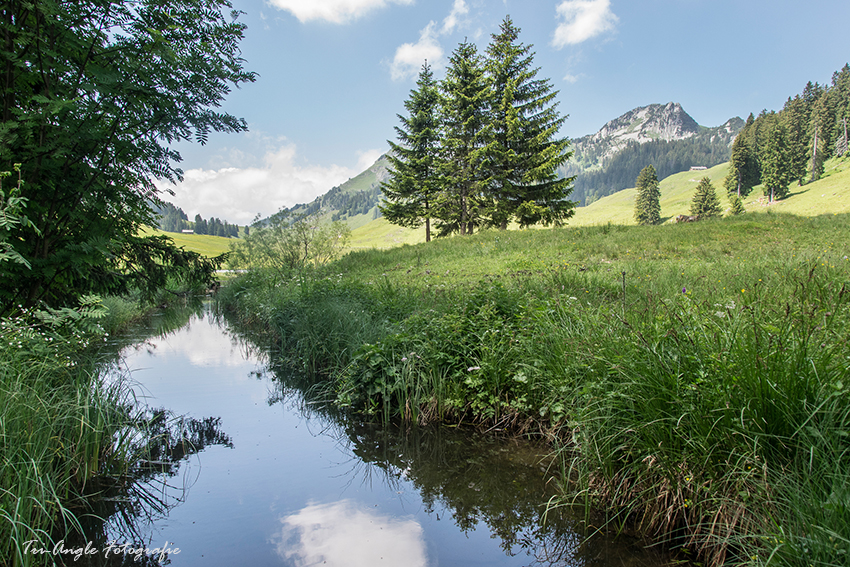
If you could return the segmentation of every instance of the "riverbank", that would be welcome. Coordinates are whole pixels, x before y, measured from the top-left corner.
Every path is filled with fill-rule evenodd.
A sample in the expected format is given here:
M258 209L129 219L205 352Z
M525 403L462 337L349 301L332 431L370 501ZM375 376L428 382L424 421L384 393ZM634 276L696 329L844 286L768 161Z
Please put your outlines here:
M615 529L626 523L689 557L711 564L841 564L850 543L849 462L848 348L850 249L846 216L802 218L778 215L748 216L679 226L643 227L606 226L593 228L492 232L390 250L354 252L320 272L308 274L252 273L238 278L221 291L220 304L280 342L287 363L313 386L314 397L381 420L472 422L484 427L546 435L560 445L564 464L564 502L582 501L608 511L606 526Z
M57 541L80 534L87 517L94 513L94 501L129 488L133 481L133 469L148 448L145 433L150 418L127 379L105 378L100 347L109 337L151 313L136 300L89 296L78 309L26 311L0 321L0 566L48 565L56 557L26 551L36 549L53 549ZM178 326L188 318L188 312L170 317L160 317L160 324Z

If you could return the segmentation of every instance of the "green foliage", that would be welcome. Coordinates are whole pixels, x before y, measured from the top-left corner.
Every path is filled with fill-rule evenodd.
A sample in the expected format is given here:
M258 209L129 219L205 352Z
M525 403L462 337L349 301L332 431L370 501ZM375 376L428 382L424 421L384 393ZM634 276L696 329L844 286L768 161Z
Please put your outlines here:
M637 195L635 201L635 210L634 217L638 224L645 225L653 225L661 223L660 208L660 192L658 179L653 165L648 165L642 169L636 180Z
M767 120L766 131L766 139L760 151L760 158L761 180L764 187L764 194L769 198L769 202L785 198L788 194L793 172L786 127L772 114Z
M272 215L268 220L255 222L247 235L238 241L231 243L230 266L238 268L267 268L287 277L292 272L309 266L322 265L336 258L345 247L350 237L350 229L343 223L339 221L324 223L314 215L308 216L293 214L286 210L282 210Z
M731 209L729 214L736 215L744 214L746 211L741 197L734 193L730 198Z
M549 79L538 79L530 47L517 42L519 31L507 17L487 50L487 57L482 63L473 44L463 42L453 54L447 77L439 87L442 92L441 117L436 116L435 84L428 67L424 67L415 91L406 103L410 118L400 117L403 127L397 129L399 144L390 143L391 179L382 185L388 202L380 208L388 221L405 226L426 225L426 240L430 239L430 217L438 218L439 236L454 233L471 234L476 226L507 228L509 222L516 222L523 228L538 224L559 224L573 215L575 204L568 200L572 178L559 177L558 170L570 157L569 140L556 138L564 119L557 111L556 94ZM435 176L435 166L439 160L440 175ZM435 153L437 144L441 145L442 155Z
M405 105L409 117L398 116L403 127L395 127L400 144L389 142L392 151L387 156L390 162L390 179L380 185L386 200L379 208L388 221L402 226L417 227L424 223L426 228L426 241L430 241L431 234L430 225L435 201L441 188L440 165L438 151L440 140L440 126L438 110L439 96L437 86L427 61L423 66L417 82L417 89L412 91Z
M493 100L491 104L491 136L486 151L490 184L489 194L492 202L484 214L487 225L505 229L510 221L515 221L522 228L538 224L557 225L573 216L575 204L568 199L573 179L558 177L557 170L570 158L569 139L557 139L559 129L566 119L557 112L557 103L553 102L558 93L552 89L551 80L537 78L538 69L533 66L532 46L518 42L519 30L507 16L500 26L500 33L493 35L487 50L488 57L485 63L493 90Z
M21 177L20 164L14 164L14 169L18 174L17 184L9 190L7 195L2 186L2 180L12 175L10 172L0 172L0 263L9 261L21 264L27 268L31 267L29 263L15 248L12 243L8 242L9 234L15 228L19 226L34 228L28 218L22 214L25 208L27 199L21 196L21 189L23 182Z
M489 135L490 105L492 93L481 59L474 44L464 42L458 46L452 54L446 76L440 87L442 94L443 135L441 142L443 175L446 180L445 190L438 203L437 226L440 236L456 233L463 235L472 234L475 227L480 227L482 222L481 215L487 202L482 197L490 184L485 166L485 149Z
M708 177L702 178L697 186L696 192L691 203L690 214L701 219L715 217L721 214L721 210L720 203L713 185ZM740 197L738 200L740 204Z
M20 162L29 219L34 227L16 226L11 233L16 251L31 265L7 264L0 275L0 312L8 312L18 304L70 304L80 294L116 292L139 285L152 292L150 286L161 285L160 266L182 270L181 277L211 278L210 265L175 249L166 239L137 237L142 225L156 225L150 203L158 197L153 178L179 180L179 154L170 148L179 141L193 139L204 144L210 131L243 131L245 122L217 109L231 86L254 80L254 74L243 71L239 48L245 25L236 22L237 13L223 14L231 5L225 0L182 0L129 2L125 0L67 2L46 0L33 3L17 2L6 5L2 22L4 67L0 132L0 161L4 168Z
M26 311L0 319L0 469L0 555L8 565L47 565L47 557L23 553L27 541L40 542L35 547L52 548L51 538L58 526L69 533L79 528L80 498L95 477L123 477L128 467L124 428L128 421L126 410L132 399L127 383L122 381L104 382L81 354L104 335L98 326L104 312L98 298L89 298L81 308L47 312Z
M739 198L748 196L754 186L759 183L758 164L757 157L749 145L746 133L742 131L736 138L732 145L729 173L723 183L729 195L736 194Z

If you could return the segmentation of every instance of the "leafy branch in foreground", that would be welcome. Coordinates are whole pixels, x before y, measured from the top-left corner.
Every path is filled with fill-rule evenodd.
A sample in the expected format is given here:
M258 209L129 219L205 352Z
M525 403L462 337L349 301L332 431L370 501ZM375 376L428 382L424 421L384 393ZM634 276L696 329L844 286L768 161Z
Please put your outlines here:
M231 86L255 80L255 74L244 70L239 45L245 28L227 0L41 0L34 2L5 2L0 10L0 51L6 63L0 73L0 169L21 163L22 197L27 199L27 216L32 222L11 227L9 239L24 262L4 263L0 278L0 314L22 305L69 305L85 293L112 293L142 281L148 284L162 282L162 270L171 265L185 268L180 277L210 277L209 266L163 239L138 237L142 226L156 226L152 205L160 193L153 179L181 180L180 155L169 146L185 139L205 143L211 131L238 132L247 129L244 120L217 110Z

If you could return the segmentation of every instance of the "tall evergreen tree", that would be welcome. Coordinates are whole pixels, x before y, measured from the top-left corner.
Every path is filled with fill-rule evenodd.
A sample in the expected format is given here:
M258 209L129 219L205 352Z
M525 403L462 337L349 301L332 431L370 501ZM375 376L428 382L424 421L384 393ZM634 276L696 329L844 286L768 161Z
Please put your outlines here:
M739 197L748 195L754 185L758 183L758 168L756 156L747 142L747 137L743 131L734 139L731 151L730 164L729 172L724 182L724 185L729 193L737 195Z
M651 225L660 224L661 220L660 211L660 193L659 184L656 171L653 165L648 165L642 169L637 178L636 183L637 193L635 205L635 220L642 225Z
M426 242L431 240L431 223L434 202L440 190L440 177L438 156L440 139L439 120L439 93L430 67L426 61L420 72L416 89L412 90L404 106L409 113L408 117L397 115L403 126L395 128L400 143L388 142L392 151L388 154L390 179L381 185L386 200L380 207L383 214L391 223L414 228L425 224Z
M811 181L819 179L823 172L823 165L830 155L830 148L832 144L835 121L834 97L829 89L825 89L813 104L811 121L812 139L809 155L810 159Z
M771 203L778 199L784 199L788 194L788 189L793 178L787 140L787 132L782 122L775 118L767 126L765 140L761 153L761 180L764 187L764 193Z
M721 215L721 207L714 187L708 177L704 177L699 183L692 201L690 209L690 214L700 219L715 217Z
M484 204L482 197L487 190L488 179L485 167L485 151L489 130L489 103L491 99L491 92L476 45L464 41L452 54L445 79L441 82L443 135L442 142L442 173L445 179L444 190L438 203L436 211L438 235L453 233L471 234L475 226L480 225L480 212Z
M536 78L538 69L533 67L533 53L530 47L517 41L520 31L507 16L487 48L487 68L494 92L491 115L492 137L487 150L491 181L491 205L487 213L487 224L505 229L509 221L516 220L522 228L539 223L546 225L557 224L573 216L575 203L568 200L573 178L558 178L557 168L565 163L570 156L569 140L557 138L559 128L566 119L557 112L556 94L549 80Z
M807 161L809 114L806 108L805 101L800 95L788 99L781 114L782 121L786 131L786 140L789 163L788 164L789 170L792 180L797 180L799 185L803 185L807 167Z

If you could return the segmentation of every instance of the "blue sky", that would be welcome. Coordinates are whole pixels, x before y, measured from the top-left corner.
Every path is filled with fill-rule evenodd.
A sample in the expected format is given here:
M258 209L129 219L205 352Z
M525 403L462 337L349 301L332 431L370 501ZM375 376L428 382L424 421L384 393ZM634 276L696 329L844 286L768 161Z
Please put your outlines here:
M223 109L248 120L249 133L213 135L206 145L180 144L186 180L165 196L193 217L196 213L246 225L257 213L265 217L283 207L310 201L363 170L386 150L422 63L427 59L440 79L452 50L467 37L483 51L507 14L521 30L519 41L533 46L540 77L549 78L558 92L559 111L569 116L560 134L572 138L596 132L604 123L636 107L654 103L679 102L699 124L716 127L732 117L780 109L788 95L798 94L809 80L824 83L850 59L846 30L850 15L848 0L773 1L715 0L231 0L248 27L242 49L247 68L259 74L257 82L232 91Z

